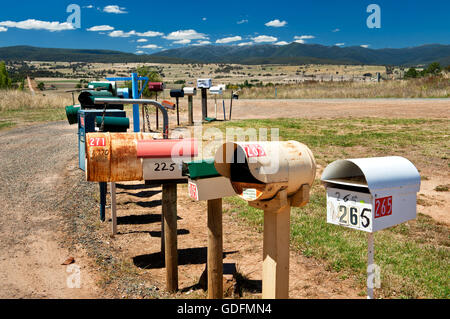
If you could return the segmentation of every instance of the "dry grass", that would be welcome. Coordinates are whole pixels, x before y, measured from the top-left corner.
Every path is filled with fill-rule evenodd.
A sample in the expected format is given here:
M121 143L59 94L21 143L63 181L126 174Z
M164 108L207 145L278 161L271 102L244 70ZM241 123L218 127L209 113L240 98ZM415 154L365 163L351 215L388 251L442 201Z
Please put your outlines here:
M70 98L64 97L57 95L45 95L37 93L34 95L30 94L32 93L15 90L0 90L0 112L7 111L19 110L34 109L47 109L60 108L72 104L72 100Z
M34 95L28 92L13 90L0 90L0 129L9 128L19 124L34 122L46 122L66 119L65 110L65 106L73 104L71 98L51 94L45 95L38 93Z
M240 94L240 98L253 99L276 98L281 99L306 98L410 98L446 98L450 97L450 79L443 77L436 77L432 78L428 78L404 80L375 82L306 82L297 84L283 85L276 85L277 93L275 97L275 87L255 87L243 89Z

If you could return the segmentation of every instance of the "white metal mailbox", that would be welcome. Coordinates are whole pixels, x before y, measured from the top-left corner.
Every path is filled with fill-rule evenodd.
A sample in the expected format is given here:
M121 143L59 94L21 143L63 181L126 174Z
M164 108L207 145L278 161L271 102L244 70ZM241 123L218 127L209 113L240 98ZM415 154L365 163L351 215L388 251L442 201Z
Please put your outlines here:
M223 93L222 88L219 86L215 86L211 87L209 91L210 91L210 94L215 95L222 95Z
M183 163L183 175L189 175L188 186L189 196L197 201L218 199L231 196L235 196L236 194L229 179L220 175L214 167L214 159L207 159Z
M195 96L197 93L197 89L194 87L184 87L183 90L185 95L190 96Z
M206 79L197 79L197 88L205 89L209 89L212 85L212 79L210 78Z
M417 193L420 188L420 175L415 166L408 160L402 157L393 156L389 157L383 157L337 160L326 167L321 178L327 190L327 222L372 233L416 218L416 211Z

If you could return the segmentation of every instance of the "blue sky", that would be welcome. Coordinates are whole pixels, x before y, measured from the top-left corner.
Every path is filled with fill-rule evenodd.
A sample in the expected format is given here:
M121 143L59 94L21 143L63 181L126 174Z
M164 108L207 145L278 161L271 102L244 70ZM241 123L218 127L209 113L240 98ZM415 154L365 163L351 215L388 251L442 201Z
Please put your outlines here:
M23 0L3 2L0 12L0 46L27 45L46 47L116 50L135 53L152 53L163 50L185 46L207 44L221 45L274 44L283 45L294 41L327 45L352 46L365 46L369 48L394 48L415 46L433 43L450 44L450 1L383 0L285 1L233 1L117 1L79 1L75 0L33 1ZM365 12L369 4L376 4L380 7L381 28L368 28L366 22L371 12ZM76 28L66 21L69 15L66 11L68 4L78 4L81 9L81 28Z

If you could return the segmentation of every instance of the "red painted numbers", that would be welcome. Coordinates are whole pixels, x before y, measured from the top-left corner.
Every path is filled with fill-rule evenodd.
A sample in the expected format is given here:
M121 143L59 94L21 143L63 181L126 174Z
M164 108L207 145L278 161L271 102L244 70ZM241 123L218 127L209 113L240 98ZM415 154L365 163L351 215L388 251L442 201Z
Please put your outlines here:
M390 215L392 215L392 196L387 197L379 198L375 199L375 218L378 218Z
M249 145L244 145L243 147L246 153L247 157L262 157L267 155L261 145L257 144L247 144Z
M106 146L106 143L105 138L101 137L96 137L98 138L90 138L89 141L89 146L102 146L102 147Z

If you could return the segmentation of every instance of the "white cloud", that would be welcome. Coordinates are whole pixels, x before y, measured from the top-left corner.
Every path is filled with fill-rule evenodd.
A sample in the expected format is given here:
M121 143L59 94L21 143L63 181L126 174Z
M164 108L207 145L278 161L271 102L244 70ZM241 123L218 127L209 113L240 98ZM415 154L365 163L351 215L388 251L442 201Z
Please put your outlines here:
M81 7L83 8L91 9L95 6L92 5L88 5L86 6Z
M202 21L206 21L207 19L208 18L204 17L203 16Z
M111 37L129 37L133 35L136 35L136 31L133 30L128 32L125 32L121 30L117 30L110 32L108 35Z
M136 51L136 54L144 54L144 51L140 50Z
M302 35L300 36L294 36L295 41L296 40L300 40L311 39L315 38L315 36L309 35Z
M306 41L299 39L301 40L296 40L293 42L297 43L304 44L305 42Z
M137 42L142 43L142 42L146 42L149 40L145 39L138 39Z
M270 21L265 24L268 27L282 27L286 25L288 23L285 21L281 21L277 19Z
M156 49L161 48L160 46L153 44L147 44L149 45L139 46L138 47L138 48L145 49Z
M346 44L344 43L336 43L335 46L343 46Z
M279 39L278 38L271 36L263 35L261 35L251 39L256 43L271 42L275 42Z
M117 30L110 32L108 35L111 37L128 37L132 36L149 37L163 36L163 33L153 31L149 31L141 33L142 32L137 32L134 30L128 31L130 32L125 32L121 30Z
M172 42L175 44L187 44L191 43L191 40L189 39L183 39L179 40Z
M123 14L128 12L124 11L127 8L120 7L117 5L109 5L103 8L103 12L110 13L119 14Z
M333 30L331 31L333 32L339 32L340 30L341 29L337 28Z
M242 19L244 20L237 21L237 24L241 24L248 23L248 20L246 19Z
M87 31L110 31L114 30L114 27L107 25L100 25L98 26L94 26L90 28L87 29Z
M369 44L362 44L364 45L360 45L360 47L367 48L369 47Z
M141 32L136 32L136 35L142 37L152 37L163 36L164 34L160 32L152 31L146 31L148 32L139 33Z
M247 46L255 44L252 42L242 42L244 43L239 43L238 46Z
M289 43L285 41L281 41L274 43L274 44L279 46L288 45Z
M18 22L10 21L6 21L0 22L0 26L4 26L6 27L23 29L28 30L47 30L52 32L59 31L70 30L74 30L75 28L71 23L65 22L62 23L54 21L54 22L43 21L32 19L22 21Z
M228 37L220 39L217 40L216 43L220 43L221 44L233 42L240 41L242 40L242 37L240 36L236 36L232 37Z
M211 44L211 42L206 40L202 41L198 41L197 43L191 45L195 46L199 46Z
M188 29L190 30L180 30L172 32L166 36L164 38L168 40L173 40L177 41L184 40L192 40L205 39L209 39L206 35L202 33L198 33L198 32L192 29Z
M8 29L4 27L0 27L0 32L6 32Z

